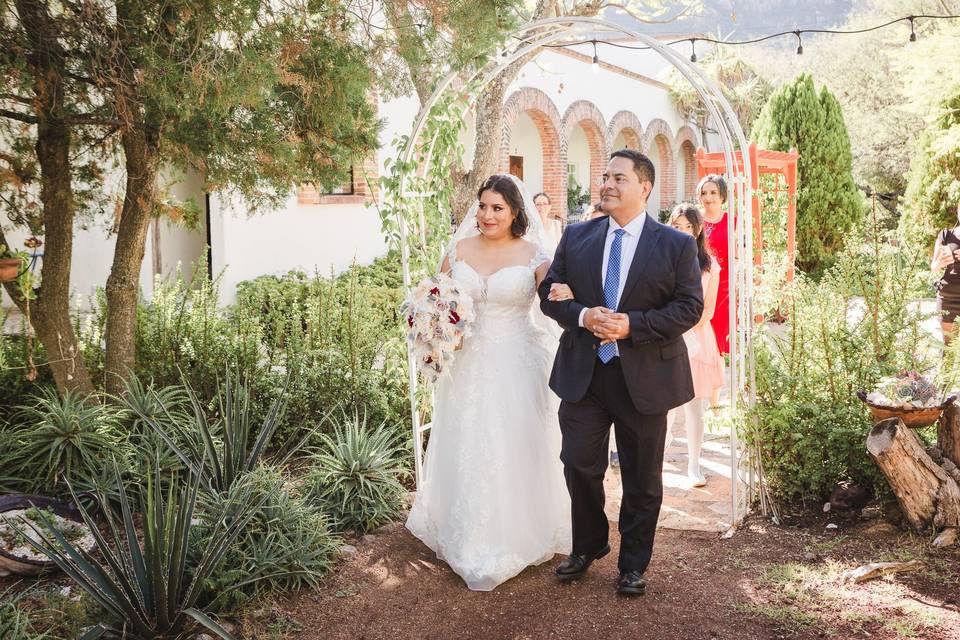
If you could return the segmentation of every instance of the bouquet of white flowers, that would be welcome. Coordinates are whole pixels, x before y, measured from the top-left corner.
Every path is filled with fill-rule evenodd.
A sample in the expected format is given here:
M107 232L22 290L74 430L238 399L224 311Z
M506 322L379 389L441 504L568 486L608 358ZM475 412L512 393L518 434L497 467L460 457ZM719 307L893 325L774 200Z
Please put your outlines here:
M407 339L413 349L419 370L430 383L435 382L451 362L464 337L469 335L470 327L475 317L475 311L471 297L459 288L456 282L444 273L423 280L413 288L401 308L408 326Z

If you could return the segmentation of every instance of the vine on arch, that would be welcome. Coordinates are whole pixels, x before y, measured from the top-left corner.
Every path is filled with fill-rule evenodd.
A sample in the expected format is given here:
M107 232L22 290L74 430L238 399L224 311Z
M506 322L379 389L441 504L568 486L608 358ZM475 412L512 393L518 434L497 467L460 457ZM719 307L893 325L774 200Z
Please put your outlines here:
M478 88L478 81L465 86L458 92L448 92L430 109L410 160L403 161L404 151L410 143L410 135L399 136L391 143L397 154L384 162L386 174L379 181L387 197L379 208L382 230L391 250L401 251L401 221L406 224L411 282L415 281L436 269L449 240L455 219L452 205L456 185L451 181L450 163L459 163L464 153L464 147L460 140L465 124L463 105Z

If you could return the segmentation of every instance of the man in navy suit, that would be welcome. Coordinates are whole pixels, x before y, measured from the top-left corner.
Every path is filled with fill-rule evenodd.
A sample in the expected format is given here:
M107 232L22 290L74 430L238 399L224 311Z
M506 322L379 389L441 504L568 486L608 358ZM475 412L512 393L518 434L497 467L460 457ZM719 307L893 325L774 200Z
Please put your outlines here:
M610 552L603 485L611 423L615 430L623 488L619 522L621 538L617 592L624 595L642 595L646 587L644 575L652 554L654 535L662 500L662 468L667 412L695 397L683 333L699 322L704 304L695 239L660 223L645 208L655 180L655 168L647 156L628 148L612 153L603 179L601 204L604 216L568 227L560 240L552 266L540 286L541 310L564 328L549 384L562 400L558 414L563 438L561 457L572 504L573 548L570 557L555 570L561 581L582 577L592 562ZM550 300L551 284L565 282L572 290L574 299Z

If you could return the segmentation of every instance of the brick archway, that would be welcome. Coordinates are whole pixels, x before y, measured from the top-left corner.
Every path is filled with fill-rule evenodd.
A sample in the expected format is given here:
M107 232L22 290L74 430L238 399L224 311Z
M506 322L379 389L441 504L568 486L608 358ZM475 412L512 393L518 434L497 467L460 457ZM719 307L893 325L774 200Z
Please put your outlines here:
M682 199L696 202L695 190L697 181L697 173L695 151L698 143L696 134L691 127L684 125L678 130L675 140L675 146L678 150L678 162L682 163L683 182L682 187Z
M501 137L499 166L501 171L509 172L509 155L511 136L518 117L522 114L529 116L536 126L540 138L543 163L543 189L555 207L565 208L566 196L566 166L561 157L561 146L560 141L561 119L558 109L546 93L533 87L523 87L509 96L504 106L503 127Z
M610 146L610 152L614 151L613 146L616 139L621 133L624 136L627 148L640 150L643 133L643 128L639 120L634 113L627 111L620 111L613 116L607 130L607 136Z
M580 100L571 104L566 111L561 122L561 159L566 181L566 169L568 165L569 141L575 127L579 125L583 130L587 140L590 153L590 168L589 173L591 177L589 189L591 202L599 202L600 194L599 178L603 171L610 146L610 142L607 136L608 129L602 114L598 108L591 102L586 100Z
M667 208L676 196L676 166L674 154L674 135L668 123L661 119L654 119L647 126L643 140L642 152L650 157L656 149L658 156L658 174L656 180L659 192L659 202L653 203L654 207L653 213L657 213L662 209Z

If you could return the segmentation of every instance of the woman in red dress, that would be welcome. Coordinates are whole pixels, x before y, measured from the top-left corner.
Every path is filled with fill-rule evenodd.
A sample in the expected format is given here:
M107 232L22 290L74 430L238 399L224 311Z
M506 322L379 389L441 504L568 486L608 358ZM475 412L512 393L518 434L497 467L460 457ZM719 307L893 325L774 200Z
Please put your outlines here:
M718 349L724 356L730 352L729 295L729 281L728 277L730 264L727 213L724 209L728 194L727 185L723 177L717 174L708 174L701 179L697 187L698 197L704 213L704 231L707 247L719 264L722 275L717 293L716 310L710 321L716 338ZM715 407L719 401L719 389L711 396L711 405Z

